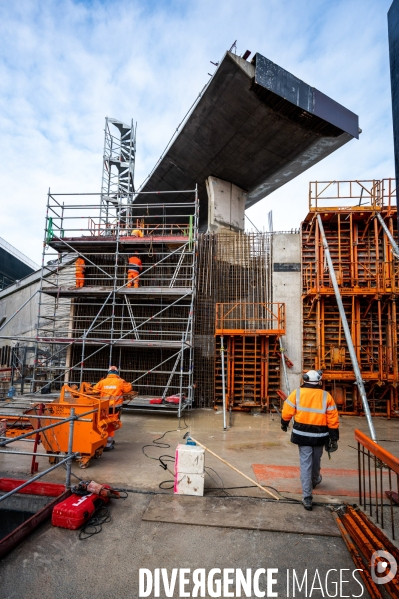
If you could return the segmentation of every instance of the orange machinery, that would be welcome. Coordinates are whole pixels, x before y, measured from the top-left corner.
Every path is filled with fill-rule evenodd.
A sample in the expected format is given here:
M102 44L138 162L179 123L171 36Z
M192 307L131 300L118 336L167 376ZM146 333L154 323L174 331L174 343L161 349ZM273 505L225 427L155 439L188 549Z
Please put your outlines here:
M91 457L99 458L104 450L110 432L121 428L120 411L114 407L114 398L100 398L98 394L94 394L90 384L83 382L79 390L76 386L64 384L58 401L39 404L28 409L19 417L10 417L5 414L0 414L0 419L7 419L6 437L15 437L32 429L33 431L41 427L59 422L58 418L69 418L73 407L77 416L85 414L94 409L94 412L74 422L74 430L72 451L79 454L77 460L81 468L87 468ZM41 442L45 450L49 453L67 453L70 423L67 421L55 427L39 433ZM28 416L41 414L47 417L39 423L39 419ZM49 463L53 463L58 459L50 456ZM58 419L52 420L49 416L53 416Z

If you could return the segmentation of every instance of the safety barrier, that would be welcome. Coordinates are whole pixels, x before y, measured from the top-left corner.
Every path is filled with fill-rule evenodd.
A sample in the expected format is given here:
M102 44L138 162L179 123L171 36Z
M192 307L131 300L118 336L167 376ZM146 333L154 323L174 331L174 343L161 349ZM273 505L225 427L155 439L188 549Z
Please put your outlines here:
M31 456L34 460L38 457L52 458L59 461L42 472L31 478L0 497L0 502L17 493L27 486L36 481L57 468L66 464L66 473L65 486L68 490L71 486L71 476L72 460L80 454L73 452L74 422L78 420L85 422L90 422L91 420L83 418L97 411L97 409L91 410L77 416L75 415L75 411L72 407L69 418L56 417L52 415L48 416L40 414L37 415L29 413L28 419L37 419L38 426L33 430L11 438L7 438L4 433L0 433L0 447L4 447L17 441L24 441L31 437L35 436L35 446L33 452L15 450L0 449L0 454L9 454ZM37 453L36 448L39 433L43 432L61 425L70 422L68 440L68 451L63 459L59 459L61 455L50 453ZM58 421L41 427L41 422L47 419L56 420ZM15 417L11 413L6 416Z
M364 511L374 518L381 528L389 531L393 539L395 539L395 520L398 520L399 498L399 458L395 456L372 440L362 432L356 429L354 433L358 446L358 468L359 502Z

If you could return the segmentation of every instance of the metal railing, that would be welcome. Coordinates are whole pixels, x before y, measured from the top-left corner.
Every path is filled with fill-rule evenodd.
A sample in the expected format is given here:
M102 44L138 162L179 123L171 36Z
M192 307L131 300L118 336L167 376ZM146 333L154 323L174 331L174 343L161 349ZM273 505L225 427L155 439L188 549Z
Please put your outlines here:
M356 429L354 433L357 442L358 462L359 505L379 524L382 529L386 529L395 541L395 526L399 521L399 458L395 456L379 445L362 432Z
M73 458L78 457L79 453L73 451L74 423L78 420L82 422L91 422L91 420L82 418L98 411L97 408L76 416L74 408L71 408L70 417L66 418L51 416L51 420L56 420L58 422L43 426L40 426L41 420L45 420L46 416L28 413L28 418L37 419L38 427L26 433L10 438L4 436L0 436L0 447L4 447L17 441L26 441L30 437L38 435L40 433L64 424L70 421L68 440L68 451L64 458L59 460L61 454L31 452L25 451L0 449L0 454L8 454L30 456L34 459L41 457L58 459L59 461L42 472L31 478L0 497L0 502L6 499L57 468L66 464L66 471L65 486L68 490L71 486L71 478L72 462Z
M234 302L232 303L216 303L216 315L215 334L220 335L227 334L231 335L275 334L285 334L285 303L254 303Z
M384 208L390 210L391 207L396 207L396 180L392 179L373 180L331 181L314 181L309 183L309 210L314 211L327 210L325 211L344 209L348 207L356 207L359 211L366 210L376 210Z

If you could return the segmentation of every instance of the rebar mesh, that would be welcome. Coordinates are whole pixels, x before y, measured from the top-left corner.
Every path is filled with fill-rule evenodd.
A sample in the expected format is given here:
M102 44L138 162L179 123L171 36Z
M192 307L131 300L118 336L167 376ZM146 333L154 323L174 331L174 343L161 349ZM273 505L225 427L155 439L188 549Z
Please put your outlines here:
M231 302L255 304L260 303L268 304L272 302L271 259L271 234L267 233L219 233L199 234L198 247L198 265L197 288L195 311L195 361L194 378L198 406L211 406L221 397L216 387L220 384L220 375L218 363L220 353L215 342L215 330L216 304Z

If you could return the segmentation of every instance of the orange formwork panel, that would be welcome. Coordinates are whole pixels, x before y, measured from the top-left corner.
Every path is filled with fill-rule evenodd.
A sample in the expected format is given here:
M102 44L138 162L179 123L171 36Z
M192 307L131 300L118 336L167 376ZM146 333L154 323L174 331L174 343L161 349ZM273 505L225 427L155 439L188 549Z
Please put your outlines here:
M254 408L269 410L271 393L276 392L280 386L280 367L281 355L279 351L279 335L285 334L285 305L281 303L269 304L257 302L252 303L244 302L216 303L215 338L215 388L214 392L215 406L223 402L221 337L224 337L224 352L227 356L226 381L226 401L227 409L249 411Z
M361 414L362 410L335 296L327 267L316 215L321 216L352 338L368 397L372 414L391 417L399 415L397 386L398 382L397 295L399 291L399 264L376 216L379 212L395 239L397 237L396 192L393 179L378 181L314 182L310 184L309 213L302 225L303 327L303 369L323 369L325 386L334 395L340 410L344 413Z

